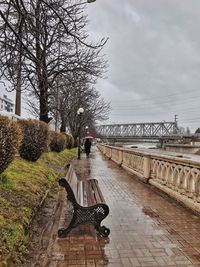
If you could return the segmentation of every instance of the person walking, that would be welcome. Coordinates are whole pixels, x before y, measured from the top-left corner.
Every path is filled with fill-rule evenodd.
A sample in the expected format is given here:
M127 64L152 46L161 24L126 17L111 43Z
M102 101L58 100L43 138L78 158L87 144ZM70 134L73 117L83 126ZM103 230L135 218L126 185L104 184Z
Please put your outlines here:
M84 149L87 156L88 158L91 151L91 142L89 138L86 138L84 145Z

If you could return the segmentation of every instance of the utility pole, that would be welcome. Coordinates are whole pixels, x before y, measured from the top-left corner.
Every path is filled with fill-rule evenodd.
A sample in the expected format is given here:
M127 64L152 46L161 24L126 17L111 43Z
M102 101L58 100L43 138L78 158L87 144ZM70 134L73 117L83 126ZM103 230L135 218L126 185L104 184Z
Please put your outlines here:
M178 124L178 118L177 120L178 116L177 113L176 115L175 113L175 123Z
M19 116L21 116L21 72L22 66L21 68L22 60L21 62L22 58L22 54L21 53L22 49L20 49L19 59L19 63L17 69L17 75L16 90L15 107L15 114Z
M175 117L175 127L174 131L177 135L178 129L178 115L176 113L174 119Z
M61 36L59 31L58 44L58 74L56 80L56 107L55 122L55 131L59 130L58 129L59 119L59 90L60 88L59 89L60 82L59 84L60 74L60 52L61 46L60 48L61 44ZM66 132L66 129L65 130Z
M84 111L84 109L80 107L77 112L78 118L79 127L78 130L78 155L77 159L79 159L80 161L81 157L81 133L82 115Z
M15 114L19 116L21 116L21 99L22 87L21 89L22 83L22 61L23 51L23 47L21 43L18 44L19 48L18 57L17 74L16 89L15 106ZM20 24L22 23L23 25L24 20L21 16L19 19L19 38L22 39L22 29Z

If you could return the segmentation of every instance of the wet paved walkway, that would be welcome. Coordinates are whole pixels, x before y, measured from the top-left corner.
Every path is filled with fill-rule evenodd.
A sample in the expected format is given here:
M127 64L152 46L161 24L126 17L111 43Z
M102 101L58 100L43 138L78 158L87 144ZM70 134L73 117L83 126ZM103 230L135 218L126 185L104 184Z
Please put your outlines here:
M200 217L195 215L164 195L160 194L146 185L139 182L129 174L112 162L104 158L99 151L93 149L93 152L90 159L86 159L84 154L80 160L75 162L75 168L82 178L97 178L107 203L110 208L110 213L107 218L103 221L104 225L110 228L111 232L110 236L106 239L101 237L96 234L92 227L82 226L73 230L67 238L62 239L56 238L49 256L50 260L47 266L56 267L81 267L85 266L90 267L110 266L117 267L150 266L200 266Z

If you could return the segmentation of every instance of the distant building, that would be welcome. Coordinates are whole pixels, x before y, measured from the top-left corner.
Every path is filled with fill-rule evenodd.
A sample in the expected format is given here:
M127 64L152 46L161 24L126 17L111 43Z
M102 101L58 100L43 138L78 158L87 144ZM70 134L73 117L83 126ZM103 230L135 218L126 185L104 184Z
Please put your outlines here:
M0 111L4 111L12 113L14 112L14 104L12 100L7 97L7 95L3 95L3 97L0 96Z
M10 112L2 111L0 109L0 114L1 116L5 116L12 120L14 120L14 121L22 119L21 117L17 115Z

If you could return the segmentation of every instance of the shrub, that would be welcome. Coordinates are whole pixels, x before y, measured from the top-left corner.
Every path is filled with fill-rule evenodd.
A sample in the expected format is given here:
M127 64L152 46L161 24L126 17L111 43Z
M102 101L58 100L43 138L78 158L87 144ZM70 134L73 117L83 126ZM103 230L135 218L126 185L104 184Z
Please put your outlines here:
M74 144L74 139L72 135L65 133L67 141L66 142L66 148L69 149L73 148Z
M17 151L19 147L21 139L21 133L20 129L16 123L3 116L0 116L0 174L4 171L14 158Z
M66 148L66 140L67 142L65 134L61 133L56 133L58 132L51 131L50 134L50 141L49 146L51 150L51 151L60 152Z
M19 121L19 124L22 130L23 134L23 138L22 143L19 150L20 156L25 159L30 161L34 161L38 160L42 153L46 150L48 143L48 128L47 124L41 121L37 120L33 120L29 119L30 120L23 120Z

